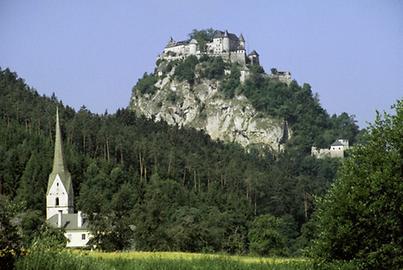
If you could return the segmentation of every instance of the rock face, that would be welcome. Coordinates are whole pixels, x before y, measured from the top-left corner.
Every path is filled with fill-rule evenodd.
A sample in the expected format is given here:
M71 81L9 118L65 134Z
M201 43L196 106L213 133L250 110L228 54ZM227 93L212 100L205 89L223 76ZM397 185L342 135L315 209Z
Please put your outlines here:
M285 133L283 120L265 116L257 112L245 96L239 95L232 99L226 99L219 91L219 81L203 79L191 86L187 81L182 82L172 79L169 74L162 79L159 79L155 85L156 91L152 94L142 94L134 89L131 100L130 107L138 115L143 115L148 118L154 118L156 121L165 120L168 124L195 128L199 130L203 130L210 135L212 139L219 139L228 142L233 142L238 143L244 147L249 147L256 146L268 148L273 151L280 151L282 148L281 142L284 134L289 134L288 129Z

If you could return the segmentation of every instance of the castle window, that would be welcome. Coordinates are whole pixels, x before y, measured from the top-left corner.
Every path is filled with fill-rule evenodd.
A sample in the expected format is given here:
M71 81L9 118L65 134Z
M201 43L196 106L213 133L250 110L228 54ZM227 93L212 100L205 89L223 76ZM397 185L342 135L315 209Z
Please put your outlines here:
M81 237L83 241L84 240L86 239L86 235L84 234L83 233Z
M58 206L59 206L59 199L60 198L56 197L55 205Z

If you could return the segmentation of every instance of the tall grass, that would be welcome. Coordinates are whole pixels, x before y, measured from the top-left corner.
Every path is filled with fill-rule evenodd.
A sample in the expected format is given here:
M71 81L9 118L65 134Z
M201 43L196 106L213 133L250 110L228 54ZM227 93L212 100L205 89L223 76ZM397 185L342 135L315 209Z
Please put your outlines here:
M340 269L351 269L349 268L334 268L329 266L317 267L309 260L301 259L265 258L236 256L216 255L167 252L156 253L152 252L105 253L93 252L71 252L65 251L57 252L56 251L34 251L19 259L16 264L16 270L60 270L64 269L73 270L77 269L88 270L166 270L281 270Z
M78 254L74 254L67 252L59 252L48 250L34 250L25 256L18 259L15 266L15 270L69 270L81 269L90 270L108 270L112 268L102 261L97 259L86 256L81 256Z

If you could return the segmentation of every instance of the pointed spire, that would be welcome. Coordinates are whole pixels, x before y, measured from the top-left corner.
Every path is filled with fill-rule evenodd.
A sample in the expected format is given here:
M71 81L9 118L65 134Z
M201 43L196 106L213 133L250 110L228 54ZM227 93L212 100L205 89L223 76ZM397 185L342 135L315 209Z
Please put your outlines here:
M239 37L239 40L243 42L245 41L244 36L243 38L242 32Z
M226 30L225 29L224 37L228 37L229 35L228 31Z
M66 169L64 161L63 150L61 133L59 119L58 106L56 109L56 131L55 140L54 155L53 168L52 172L61 173L61 172L65 172Z

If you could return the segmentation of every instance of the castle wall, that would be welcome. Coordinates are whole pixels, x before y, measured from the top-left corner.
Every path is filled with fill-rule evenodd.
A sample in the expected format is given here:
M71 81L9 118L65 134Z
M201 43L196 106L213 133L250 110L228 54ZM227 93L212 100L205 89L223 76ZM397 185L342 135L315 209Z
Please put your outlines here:
M247 70L241 70L240 73L240 82L242 83L249 78L250 74L251 73Z
M292 80L291 74L292 73L284 71L286 72L279 72L275 74L270 74L270 76L271 78L279 80L281 82L288 84L289 84L293 81Z
M223 40L220 38L216 38L211 42L207 43L207 52L209 53L218 54L222 53L223 49Z
M344 153L348 148L349 150L348 140L336 140L342 143L344 144L342 145L333 145L329 148L331 149L320 149L316 147L312 146L311 149L311 156L313 156L317 158L327 158L325 157L334 158L344 158Z
M246 54L244 50L238 50L240 51L235 51L230 53L230 61L234 63L238 63L242 65L245 65L246 63Z

